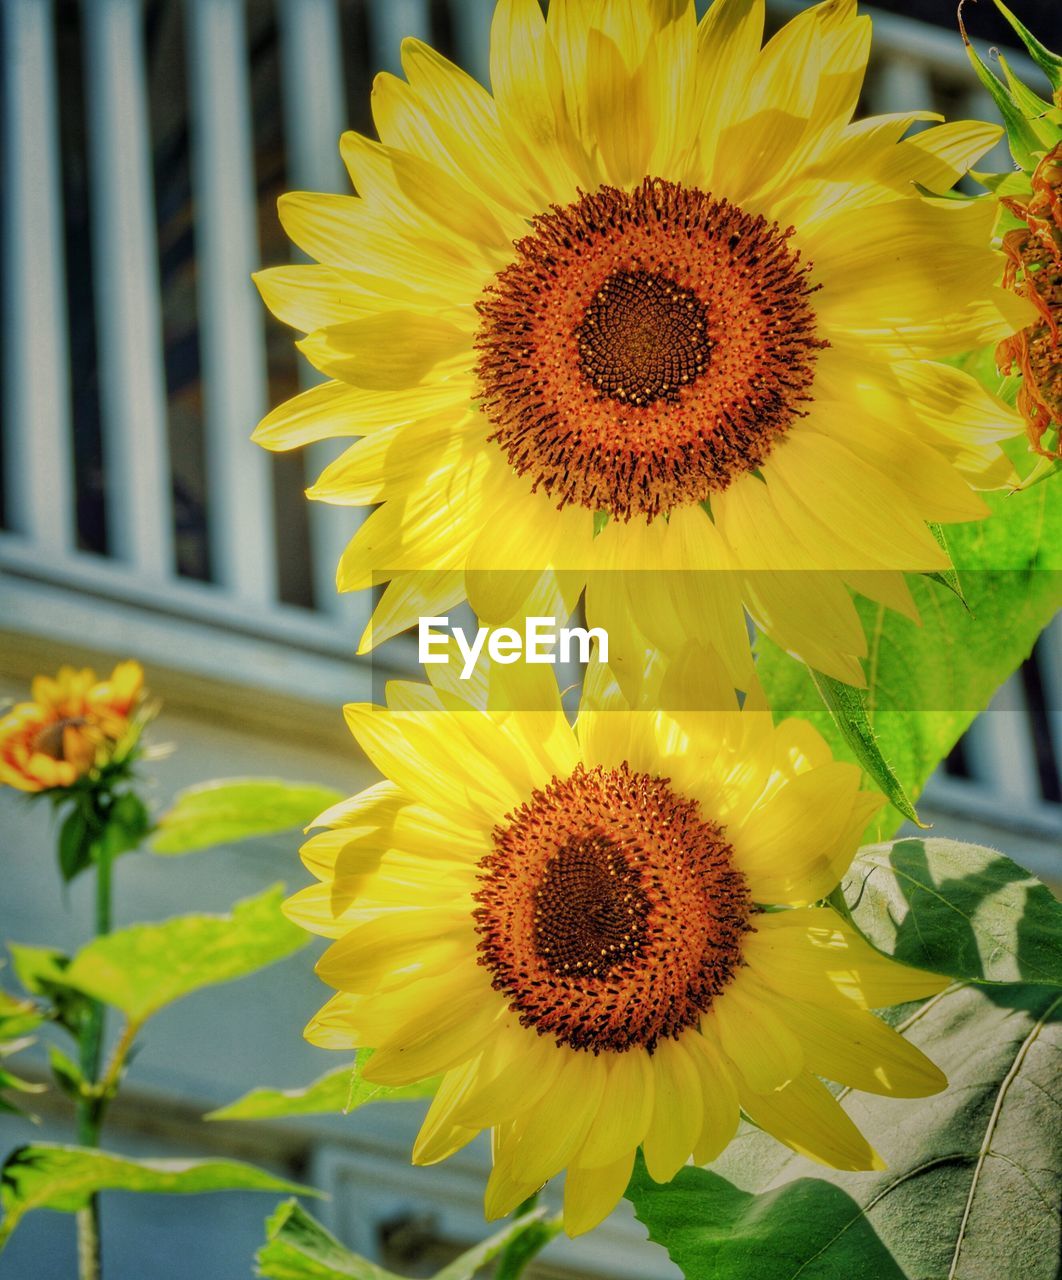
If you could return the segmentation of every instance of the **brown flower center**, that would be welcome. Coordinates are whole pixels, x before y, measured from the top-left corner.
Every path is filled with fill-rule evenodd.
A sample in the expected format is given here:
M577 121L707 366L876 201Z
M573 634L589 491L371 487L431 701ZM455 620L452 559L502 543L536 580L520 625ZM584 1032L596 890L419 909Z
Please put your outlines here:
M517 244L515 260L496 276L477 305L482 321L475 341L484 409L509 463L563 506L574 502L626 521L636 514L650 519L679 505L703 502L742 474L760 466L803 409L813 380L816 352L826 344L817 337L807 266L788 245L789 231L696 188L648 178L631 193L607 186L534 218L531 233Z
M523 1024L577 1049L622 1051L639 1045L651 1051L661 1037L676 1036L697 1022L740 964L742 934L748 929L751 906L743 876L736 869L721 827L701 817L697 803L676 794L667 781L621 767L611 769L578 767L568 779L555 779L494 831L494 850L481 861L476 915L480 960Z
M642 271L619 270L607 277L591 301L576 332L583 375L604 395L639 406L664 398L678 400L680 388L707 370L709 354L706 308L692 292L684 292L674 280Z
M32 751L41 753L61 762L65 759L65 732L68 728L79 729L86 727L89 722L83 717L66 717L47 724L36 733L31 742Z

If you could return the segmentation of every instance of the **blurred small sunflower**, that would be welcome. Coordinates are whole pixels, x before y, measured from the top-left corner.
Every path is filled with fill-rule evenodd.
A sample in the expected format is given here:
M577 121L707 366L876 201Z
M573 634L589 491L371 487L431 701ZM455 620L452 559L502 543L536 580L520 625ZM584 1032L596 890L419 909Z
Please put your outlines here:
M565 1227L571 1235L591 1229L622 1196L639 1146L653 1178L667 1181L688 1160L711 1162L734 1137L740 1113L797 1151L830 1166L851 1170L885 1167L819 1077L880 1094L918 1098L946 1087L936 1067L869 1010L935 993L947 980L901 966L876 952L822 900L837 885L880 798L859 789L859 769L832 759L820 736L805 722L773 723L764 711L654 712L629 710L615 687L592 681L571 728L551 676L495 667L491 692L518 712L486 711L444 688L401 682L388 687L388 708L359 704L346 710L354 737L386 780L320 816L302 858L320 882L296 894L285 907L292 920L334 941L318 963L318 974L338 991L306 1029L311 1042L328 1048L373 1047L364 1078L387 1086L443 1077L413 1151L417 1164L441 1161L490 1128L495 1162L485 1193L488 1217L506 1215L548 1179L565 1169Z
M54 678L40 674L32 681L30 701L19 703L0 719L0 783L27 792L40 792L71 787L94 770L126 760L138 736L137 712L143 696L143 670L136 661L119 662L108 679L99 682L93 669L63 666Z
M567 613L595 571L676 570L602 582L587 598L590 623L620 630L629 609L653 644L708 633L740 688L751 679L745 610L778 642L833 676L861 684L865 640L848 588L914 614L901 571L941 571L948 560L926 523L976 520L987 510L975 490L1005 483L1012 471L997 442L1022 430L1020 419L965 374L933 361L1007 337L1031 319L1030 304L999 289L1003 260L991 247L993 201L936 200L1000 137L997 127L963 121L904 136L926 111L852 121L866 67L871 25L850 0L829 0L798 15L763 47L763 0L716 0L700 24L688 0L552 0L545 19L536 0L500 0L491 31L491 93L422 42L403 43L404 79L380 74L371 99L380 143L349 132L340 147L358 196L292 193L279 202L284 229L317 264L264 270L255 279L276 316L310 335L297 345L330 380L277 408L259 426L255 439L271 450L347 435L364 437L324 471L309 496L335 504L379 505L353 539L338 568L341 591L391 579L362 642L363 650L468 596L483 619L502 623L525 611Z

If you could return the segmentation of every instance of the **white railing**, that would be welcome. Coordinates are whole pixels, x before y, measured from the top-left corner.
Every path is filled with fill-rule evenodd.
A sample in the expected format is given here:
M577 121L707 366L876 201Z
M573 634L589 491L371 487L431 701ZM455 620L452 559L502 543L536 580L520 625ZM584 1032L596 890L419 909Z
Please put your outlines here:
M55 13L52 0L1 0L3 51L3 352L3 430L7 530L0 533L0 629L138 651L160 665L285 690L324 702L352 692L351 649L368 607L367 599L339 599L333 589L335 561L357 518L352 510L318 507L311 514L313 611L285 605L278 595L272 460L247 437L268 404L265 313L248 277L260 263L254 136L246 11L242 0L183 0L195 221L203 421L212 583L195 582L176 574L152 144L145 61L145 11L141 0L83 0L80 5L103 463L106 475L108 556L78 552L74 497L67 274L85 271L85 263L65 261ZM432 36L429 0L367 0L368 49L344 47L339 0L275 0L288 186L324 190L346 189L335 143L346 122L346 82L380 67L396 69L402 36ZM992 116L992 104L973 78L957 35L881 14L866 106L878 112L948 100L970 115ZM1035 786L1027 715L988 716L968 743L970 763L984 779L1006 778L1015 800L1029 799ZM485 80L492 0L450 0L454 56ZM1058 658L1051 672L1052 707L1062 706ZM311 472L335 452L322 445L308 459ZM804 7L798 0L778 0L779 15Z

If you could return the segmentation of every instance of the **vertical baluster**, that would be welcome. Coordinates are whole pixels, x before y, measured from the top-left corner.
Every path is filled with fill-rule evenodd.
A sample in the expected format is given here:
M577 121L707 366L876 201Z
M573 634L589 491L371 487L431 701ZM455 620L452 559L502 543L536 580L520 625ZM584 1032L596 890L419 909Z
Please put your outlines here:
M158 260L142 13L140 0L83 0L84 45L92 204L92 225L104 456L108 497L108 524L113 554L154 578L168 578L174 573L174 539L163 364Z
M1047 717L1050 729L1055 766L1062 774L1062 616L1057 616L1045 631L1038 646Z
M1001 687L987 710L972 725L963 742L972 777L989 791L1013 804L1036 803L1040 797L1036 764L1033 753L1031 729L1027 706L1020 678L1016 674Z
M73 460L70 418L70 384L63 242L63 208L52 0L2 0L0 14L3 24L4 92L0 122L4 132L5 171L2 176L6 234L3 305L8 319L2 365L7 457L7 507L10 526L51 556L68 552L74 544Z
M209 523L214 574L220 584L249 603L268 606L276 599L275 545L270 458L248 438L266 405L266 374L263 316L250 274L259 264L253 136L244 16L242 0L187 0L188 36L200 319L209 493Z
M301 190L347 192L351 189L339 156L338 139L345 126L345 102L341 35L336 0L282 0L278 11L289 186ZM340 596L335 587L336 563L365 513L352 508L338 508L315 502L310 509L315 602L319 608L359 634L368 619L370 600L366 594ZM335 445L322 444L307 451L307 468L311 480L337 455ZM300 359L300 378L306 387L321 379L308 363Z
M921 59L890 50L884 57L875 74L868 83L868 94L871 112L875 114L934 109L935 99L929 65Z
M409 35L425 40L430 39L430 16L428 0L373 0L369 12L370 24L371 67L400 73L400 42Z
M489 88L489 40L492 15L495 7L495 0L451 0L451 13L459 63L485 86Z

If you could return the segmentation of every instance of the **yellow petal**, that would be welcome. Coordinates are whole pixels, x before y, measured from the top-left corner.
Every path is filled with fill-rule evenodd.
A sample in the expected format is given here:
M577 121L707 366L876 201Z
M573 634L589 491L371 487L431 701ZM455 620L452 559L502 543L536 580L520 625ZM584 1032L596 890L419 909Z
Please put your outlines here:
M576 1163L581 1169L596 1169L611 1166L635 1150L645 1136L653 1114L654 1100L655 1064L648 1054L639 1049L632 1049L625 1052L605 1055L608 1071L606 1090L607 1105L601 1109L584 1144L577 1154Z
M713 172L717 142L724 130L736 120L744 99L745 89L760 51L765 19L763 0L714 0L700 24L698 32L696 84L702 97L696 114L700 119L701 152L694 178Z
M710 1011L701 1019L705 1035L716 1038L722 1049L737 1069L739 1080L746 1082L749 1089L758 1092L769 1093L781 1087L798 1075L803 1066L804 1058L800 1043L784 1021L762 996L760 984L749 974L743 972L739 979L734 979L713 1002Z
M662 1039L655 1048L652 1059L654 1081L652 1118L642 1144L647 1170L656 1182L668 1182L685 1163L700 1135L703 1121L703 1109L700 1074L682 1040Z
M741 1092L742 1107L753 1122L798 1153L826 1166L846 1170L884 1169L884 1163L821 1082L807 1074L793 1080L781 1089L771 1093Z
M628 1185L633 1167L635 1151L633 1149L609 1165L586 1168L579 1166L570 1167L566 1175L564 1195L564 1227L566 1234L572 1237L588 1232L601 1223L616 1206Z
M499 111L499 123L514 150L545 187L546 202L568 203L577 198L577 178L564 156L575 148L563 112L563 98L554 89L560 78L556 52L547 37L545 20L537 0L499 0L492 20L490 54L491 83Z
M523 1181L537 1186L561 1170L568 1163L583 1144L603 1099L608 1074L604 1062L590 1053L557 1048L564 1058L555 1085L532 1111L521 1116L514 1122L516 1134L512 1160L514 1173Z
M429 1011L423 1011L378 1047L365 1069L364 1078L380 1084L393 1085L410 1084L460 1065L471 1057L487 1043L506 1011L503 1002L493 998L484 999L483 991L473 986L461 995Z
M949 979L900 964L874 950L829 907L766 913L755 918L755 928L743 940L743 958L756 975L776 990L793 998L833 1006L838 992L864 1009L872 1009L924 998L945 989Z
M415 421L466 403L467 391L463 384L451 382L419 387L403 392L369 391L332 380L312 388L277 407L257 427L252 438L265 448L276 451L288 450L321 440L345 436L363 435L397 423Z
M834 888L849 865L857 847L858 831L846 846L861 776L857 766L836 760L800 775L769 795L738 827L727 832L735 852L735 863L747 877L752 899L765 904L793 903L802 905L824 897Z
M451 1069L444 1074L414 1144L412 1162L418 1165L431 1165L449 1157L475 1137L478 1130L463 1127L453 1122L453 1113L479 1069L481 1057L475 1056L461 1066Z
M694 1164L705 1165L720 1155L734 1137L740 1119L738 1094L732 1071L715 1042L699 1032L694 1032L683 1038L683 1042L700 1074L703 1109L702 1129L693 1149Z
M433 369L453 357L464 356L470 349L469 336L465 330L448 320L404 310L382 312L343 324L317 330L296 344L313 366L329 376L375 391L399 391L419 385Z
M876 1017L845 1002L832 1008L787 1000L785 1006L789 1024L803 1044L806 1066L811 1072L864 1091L896 1097L924 1097L947 1088L947 1078L921 1051Z

